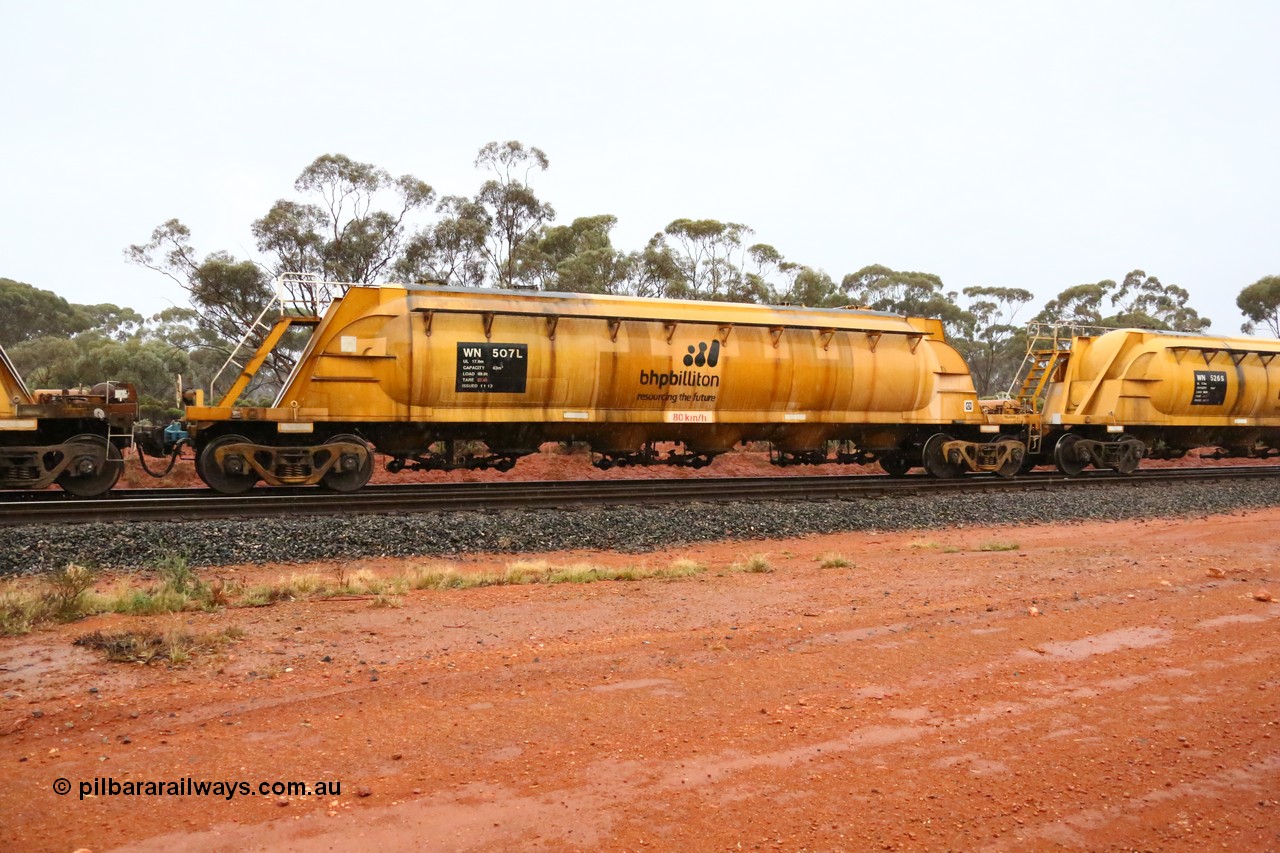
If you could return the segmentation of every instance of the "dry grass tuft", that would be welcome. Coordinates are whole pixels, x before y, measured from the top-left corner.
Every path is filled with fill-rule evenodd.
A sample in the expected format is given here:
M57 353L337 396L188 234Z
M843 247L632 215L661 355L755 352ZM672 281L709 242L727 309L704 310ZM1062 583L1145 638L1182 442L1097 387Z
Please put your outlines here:
M129 631L107 634L97 631L81 636L74 641L74 645L101 651L109 661L145 664L162 661L175 665L188 664L194 656L218 651L243 636L243 631L236 627L230 627L219 632L196 635L179 631L171 631L163 634L153 631Z
M382 576L366 568L351 572L343 564L330 577L315 573L296 573L248 588L219 577L208 583L199 577L182 557L170 557L157 566L155 583L140 586L135 578L122 577L105 595L91 590L98 576L90 570L74 565L46 578L40 588L11 582L0 588L0 635L23 634L46 622L65 621L105 612L143 616L226 607L261 607L278 602L340 596L369 596L373 607L402 607L401 597L409 591L463 589L508 585L581 583L685 578L705 572L706 567L691 560L675 560L667 567L629 566L614 568L586 564L554 565L544 560L519 560L496 572L461 572L449 564L418 566L400 575ZM144 661L158 654L147 639L120 639L116 653ZM169 644L180 658L185 654L182 641Z
M754 554L742 561L733 563L730 567L730 571L734 572L749 573L771 573L773 569L765 554Z

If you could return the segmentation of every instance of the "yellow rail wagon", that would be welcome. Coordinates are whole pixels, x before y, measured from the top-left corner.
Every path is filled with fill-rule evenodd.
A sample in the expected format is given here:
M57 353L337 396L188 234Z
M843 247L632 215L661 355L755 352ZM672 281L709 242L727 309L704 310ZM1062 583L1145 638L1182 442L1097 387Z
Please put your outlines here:
M1127 329L1085 334L1062 334L1041 328L1035 333L1021 387L1012 395L1023 410L1039 412L1039 424L1030 443L1028 462L1052 462L1066 475L1076 475L1090 464L1127 473L1137 468L1141 458L1176 458L1197 447L1218 448L1215 457L1268 457L1280 454L1280 340L1245 338Z
M0 489L42 489L56 482L62 489L77 496L90 497L108 492L119 478L123 465L121 450L130 443L133 425L138 415L138 400L134 386L124 383L101 383L90 389L28 390L7 354L0 348L0 461Z
M1016 439L986 433L968 367L943 339L940 321L905 318L877 312L411 286L350 286L323 311L301 311L283 293L321 292L321 283L294 276L278 283L280 318L259 320L266 337L217 406L191 405L186 412L201 477L212 487L227 494L247 490L259 481L274 485L324 484L338 490L358 489L371 475L374 449L390 458L388 469L506 468L547 441L588 441L599 466L658 463L699 466L744 441L771 441L777 462L876 461L893 474L922 463L937 475L954 476L965 470L1017 471L1024 448ZM315 327L288 380L271 406L238 406L237 401L274 346L297 324ZM828 442L847 443L832 456ZM676 447L663 454L656 445L670 442Z

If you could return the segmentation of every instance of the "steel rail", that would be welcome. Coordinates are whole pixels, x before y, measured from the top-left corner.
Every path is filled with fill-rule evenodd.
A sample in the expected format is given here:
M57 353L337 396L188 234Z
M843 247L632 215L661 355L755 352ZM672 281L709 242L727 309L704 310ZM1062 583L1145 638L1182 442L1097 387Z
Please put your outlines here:
M1203 483L1233 479L1280 478L1280 466L1240 466L1193 469L1157 469L1125 475L1095 471L1070 480L1055 472L1038 472L1011 479L973 474L951 480L938 480L920 474L897 479L882 475L551 481L510 481L451 484L377 485L352 493L337 493L318 488L254 489L244 495L226 496L203 489L121 490L100 499L75 499L57 491L14 495L0 503L0 526L131 521L173 521L212 518L262 518L287 515L346 515L488 510L517 508L538 509L603 505L784 500L836 500L929 493L1033 491L1070 488L1140 487L1181 482Z

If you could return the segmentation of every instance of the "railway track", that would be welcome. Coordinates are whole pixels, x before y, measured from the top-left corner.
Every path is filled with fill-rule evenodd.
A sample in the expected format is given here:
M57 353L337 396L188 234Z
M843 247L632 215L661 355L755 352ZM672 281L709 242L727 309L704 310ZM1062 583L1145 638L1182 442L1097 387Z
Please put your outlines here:
M189 520L215 518L257 518L284 515L337 515L392 514L471 510L562 508L605 505L772 500L832 500L909 495L918 493L1035 491L1125 486L1138 488L1177 483L1269 478L1280 480L1280 466L1147 470L1124 476L1108 472L1092 472L1068 480L1056 472L1037 472L1010 479L971 475L948 481L920 475L897 478L876 475L648 480L521 481L451 484L373 486L348 494L312 489L257 489L240 496L215 495L206 489L122 490L101 499L73 499L58 491L7 494L0 502L0 526L130 521Z

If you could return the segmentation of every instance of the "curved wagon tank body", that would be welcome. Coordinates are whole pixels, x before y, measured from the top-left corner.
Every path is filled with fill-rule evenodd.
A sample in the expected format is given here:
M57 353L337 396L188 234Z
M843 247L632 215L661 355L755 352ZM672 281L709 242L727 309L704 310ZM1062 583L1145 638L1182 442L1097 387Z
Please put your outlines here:
M1222 448L1216 456L1280 456L1280 341L1250 338L1227 338L1201 334L1122 329L1095 336L1075 336L1066 350L1045 354L1041 369L1049 372L1041 414L1045 448L1068 473L1088 462L1103 463L1102 451L1119 452L1118 442L1127 442L1138 457L1175 458L1198 446Z
M241 490L259 479L269 483L326 483L336 488L359 487L367 477L369 443L392 458L391 467L506 467L547 441L587 441L600 457L597 465L666 463L698 466L743 441L769 441L786 460L825 461L828 442L849 442L861 459L914 452L939 431L979 439L982 420L969 370L958 353L944 341L940 322L862 311L431 287L353 286L329 306L272 407L237 407L231 394L218 406L189 406L187 416L206 479L221 490ZM488 454L461 459L451 443L449 459L430 449L438 443L484 442ZM684 449L658 460L656 442L678 442Z
M42 489L54 483L74 495L88 497L108 492L118 479L123 468L122 450L130 443L132 430L138 414L138 399L134 386L123 383L101 383L90 389L29 390L4 350L0 348L0 456L0 489Z

